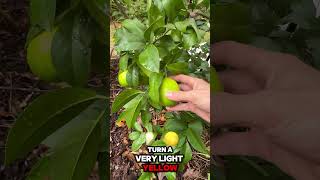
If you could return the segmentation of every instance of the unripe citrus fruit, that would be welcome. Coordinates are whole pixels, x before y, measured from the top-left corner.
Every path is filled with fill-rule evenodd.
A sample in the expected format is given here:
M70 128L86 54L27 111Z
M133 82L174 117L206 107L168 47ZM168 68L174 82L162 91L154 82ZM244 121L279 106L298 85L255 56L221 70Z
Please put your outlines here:
M128 86L127 77L128 70L126 70L118 74L118 81L120 85L120 86L124 87Z
M169 133L168 131L165 135L163 140L164 142L167 146L171 146L173 147L177 145L179 141L179 137L175 132L171 131Z
M51 32L44 32L39 35L32 40L29 44L27 50L27 61L32 72L36 75L42 80L49 81L53 81L57 79L57 73L53 64L51 52L52 40L55 33L55 30Z
M149 145L150 145L154 138L154 136L153 132L147 132L146 135L146 144Z
M166 94L169 92L176 92L180 90L178 83L174 80L170 78L164 78L162 83L160 87L160 103L164 106L172 106L176 105L176 102L171 100L166 97Z

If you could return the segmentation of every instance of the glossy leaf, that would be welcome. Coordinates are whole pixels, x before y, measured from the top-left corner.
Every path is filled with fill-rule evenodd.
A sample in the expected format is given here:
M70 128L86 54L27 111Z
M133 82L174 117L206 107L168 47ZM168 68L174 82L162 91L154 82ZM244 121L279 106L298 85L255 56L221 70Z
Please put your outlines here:
M192 151L190 146L188 142L186 142L181 149L180 153L181 151L181 154L185 155L184 156L183 163L185 164L189 162L192 158Z
M186 132L187 138L192 147L199 152L206 154L209 154L209 152L207 148L203 142L199 133L194 131L193 129L189 128L188 128Z
M194 120L189 123L188 124L188 128L192 129L194 132L198 132L198 134L202 134L203 130L203 125L202 120Z
M123 72L123 71L127 70L128 66L129 56L130 55L126 54L120 58L119 63L119 72Z
M167 180L176 180L176 172L166 172L165 175L167 178Z
M168 71L175 75L180 74L188 74L188 63L186 62L175 62L177 63L168 64L167 67Z
M52 133L67 123L86 108L90 104L95 100L101 98L95 94L97 93L87 90L74 88L65 88L67 89L62 89L45 94L39 97L31 103L19 117L12 128L9 132L6 148L6 156L5 161L8 165L18 158L22 158L36 146Z
M162 0L162 4L169 22L175 21L174 20L177 16L178 12L182 10L183 9L185 9L185 2L182 0Z
M81 86L87 83L90 71L91 57L91 50L90 46L92 38L90 34L92 35L90 28L91 27L91 23L89 19L84 17L83 18L84 14L79 14L74 17L69 17L64 20L62 24L58 29L53 39L52 49L53 63L57 71L60 78L65 81L72 85Z
M121 115L125 120L128 127L129 128L130 128L134 127L134 123L135 123L140 113L141 109L141 103L144 97L142 94L137 96L125 105L125 110Z
M133 20L125 20L123 23L123 27L117 30L115 34L116 48L118 52L124 51L139 50L143 49L145 46L144 32L146 28L139 20L135 19Z
M159 73L160 65L160 59L158 49L153 45L151 44L146 47L146 48L139 56L139 64L146 69L152 72L154 72Z
M101 27L103 29L107 29L109 26L109 20L107 12L107 1L105 0L82 0L82 1L90 14Z
M68 180L72 179L77 180L85 180L89 176L94 165L98 154L101 135L101 129L98 124L106 110L107 102L104 100L100 100L95 102L75 118L55 133L46 139L43 143L49 147L49 152L35 167L31 172L29 176L30 179L53 179Z
M143 92L138 90L132 89L129 89L122 91L116 98L112 105L111 112L114 113L120 110L124 105L137 96L137 95L142 93Z
M133 140L132 147L132 151L136 151L140 149L140 148L146 141L146 135L145 133L141 133L139 137L139 138L134 141Z
M136 131L133 132L129 134L129 139L133 141L139 138L141 133Z
M149 78L149 94L148 92L149 98L154 102L152 103L159 104L159 89L161 85L163 77L163 75L158 73L152 73Z

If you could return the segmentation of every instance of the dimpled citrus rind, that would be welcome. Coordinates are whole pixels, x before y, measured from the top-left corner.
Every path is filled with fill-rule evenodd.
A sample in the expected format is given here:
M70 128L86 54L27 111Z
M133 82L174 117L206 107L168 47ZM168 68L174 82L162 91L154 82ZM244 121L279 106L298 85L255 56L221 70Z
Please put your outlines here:
M177 145L179 141L179 137L178 137L177 133L176 133L172 131L168 132L165 134L165 135L163 140L167 146L173 146L173 147Z
M174 80L170 78L164 78L162 83L160 87L160 101L161 105L168 107L175 106L176 104L176 102L171 100L166 97L166 94L169 92L176 92L180 90L178 83Z
M39 79L47 81L55 81L57 78L57 73L53 64L52 60L51 51L52 41L55 31L51 32L44 32L39 35L32 40L29 44L27 50L27 61L32 73L39 77Z

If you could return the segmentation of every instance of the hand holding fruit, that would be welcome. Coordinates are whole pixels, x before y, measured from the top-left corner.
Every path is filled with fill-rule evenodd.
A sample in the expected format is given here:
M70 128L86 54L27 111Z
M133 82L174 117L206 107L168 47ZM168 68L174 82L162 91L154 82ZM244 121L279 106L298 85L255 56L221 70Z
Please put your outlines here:
M173 107L168 107L166 108L170 111L190 111L195 113L199 116L205 120L209 122L210 120L210 84L205 81L201 79L196 78L184 75L178 75L174 77L173 78L173 79L180 83L180 87L181 91L175 92L169 92L166 94L167 98L181 103Z
M241 155L258 156L274 163L290 175L297 179L320 179L320 157L319 153L320 147L319 141L320 137L320 113L319 109L320 103L320 73L305 64L292 55L270 52L253 47L233 42L221 42L213 46L213 58L217 64L223 64L231 66L233 69L219 73L219 77L223 84L225 92L213 94L213 100L212 104L214 125L217 126L233 125L243 127L249 127L251 131L241 132L230 132L214 138L213 143L213 152L218 155Z

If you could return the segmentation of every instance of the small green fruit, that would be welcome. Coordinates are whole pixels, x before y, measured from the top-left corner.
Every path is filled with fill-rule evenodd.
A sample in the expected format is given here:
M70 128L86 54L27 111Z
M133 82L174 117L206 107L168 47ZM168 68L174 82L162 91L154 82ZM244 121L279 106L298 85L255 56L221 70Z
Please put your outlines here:
M160 88L160 103L164 106L168 107L176 105L176 102L171 100L166 97L166 94L169 92L176 92L180 90L178 83L174 80L170 78L164 78Z
M127 87L128 86L127 77L128 70L126 70L118 74L118 81L120 85L120 86L125 87Z
M54 38L55 31L51 31L53 32L44 32L39 35L32 40L29 44L27 50L27 61L30 68L33 74L37 75L41 80L44 80L49 82L51 81L55 81L57 78L57 73L53 64L51 52L52 42L53 36Z

